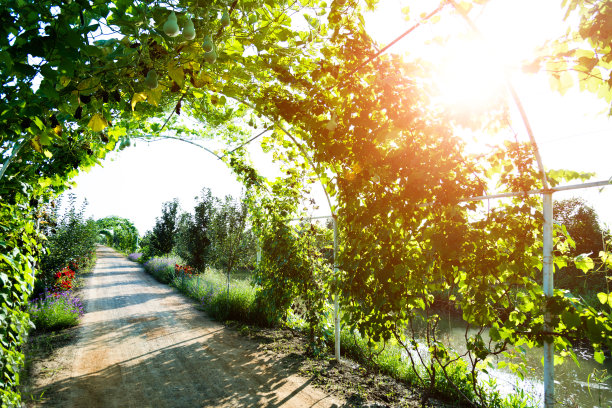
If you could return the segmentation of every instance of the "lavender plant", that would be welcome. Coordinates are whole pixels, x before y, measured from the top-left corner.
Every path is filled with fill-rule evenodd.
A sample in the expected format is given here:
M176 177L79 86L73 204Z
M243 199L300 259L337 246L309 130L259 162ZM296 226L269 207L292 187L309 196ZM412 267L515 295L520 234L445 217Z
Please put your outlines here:
M29 302L28 309L31 319L37 330L54 330L78 325L80 317L84 316L84 308L80 298L74 295L69 291L51 293L45 292L42 296Z
M174 277L175 265L178 264L185 264L179 257L173 256L169 256L167 257L155 257L151 259L144 264L145 271L152 275L157 280L163 283L170 283Z

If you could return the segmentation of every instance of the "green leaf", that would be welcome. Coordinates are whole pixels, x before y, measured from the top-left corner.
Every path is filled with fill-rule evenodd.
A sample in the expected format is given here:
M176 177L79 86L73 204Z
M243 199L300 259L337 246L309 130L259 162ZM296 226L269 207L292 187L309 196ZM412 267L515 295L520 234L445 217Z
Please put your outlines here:
M603 351L597 351L594 353L594 357L595 361L601 364L603 364L605 360L605 356Z
M580 270L585 274L594 268L594 263L592 259L586 254L582 254L578 256L574 260L576 268Z
M579 314L575 311L564 311L561 317L564 324L569 328L577 328L579 327L581 322Z
M50 141L49 135L43 132L39 136L40 144L43 145L50 145L51 143L51 139Z
M602 292L598 293L597 292L597 297L601 304L605 304L608 303L608 297L609 295L605 293L600 293Z

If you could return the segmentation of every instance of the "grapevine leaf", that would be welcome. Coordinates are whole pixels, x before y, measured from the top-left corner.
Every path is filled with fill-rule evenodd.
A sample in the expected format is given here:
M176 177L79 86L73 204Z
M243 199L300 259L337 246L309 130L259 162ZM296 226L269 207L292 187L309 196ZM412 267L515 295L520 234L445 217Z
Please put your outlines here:
M584 273L588 272L594 268L594 263L592 259L590 258L588 254L582 254L578 256L574 260L576 268L580 270Z

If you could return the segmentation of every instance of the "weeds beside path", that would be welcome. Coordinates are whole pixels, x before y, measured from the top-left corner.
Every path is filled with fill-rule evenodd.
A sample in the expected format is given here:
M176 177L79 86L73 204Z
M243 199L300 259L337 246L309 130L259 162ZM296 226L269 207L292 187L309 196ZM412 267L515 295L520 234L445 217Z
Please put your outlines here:
M53 356L55 369L33 378L29 391L34 396L44 395L39 401L30 401L30 406L80 407L222 407L227 406L314 407L344 406L345 402L309 385L311 381L299 376L297 367L291 359L258 349L258 344L212 320L194 308L194 304L171 288L157 282L143 271L141 267L109 248L101 247L98 251L98 262L93 273L87 277L83 294L86 312L76 334L76 341L56 350Z

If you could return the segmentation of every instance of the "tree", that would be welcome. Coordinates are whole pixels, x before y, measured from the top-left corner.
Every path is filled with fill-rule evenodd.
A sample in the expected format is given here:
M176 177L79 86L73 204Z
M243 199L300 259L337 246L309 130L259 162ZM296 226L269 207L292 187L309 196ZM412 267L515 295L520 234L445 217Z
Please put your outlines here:
M570 253L573 257L582 254L591 253L597 255L604 249L603 243L605 236L599 222L598 216L593 208L586 203L583 198L571 198L554 202L554 217L555 221L566 228L568 233L575 243L575 247Z
M40 259L40 270L37 277L37 289L42 290L45 286L49 287L54 279L54 273L67 266L78 267L86 267L94 259L96 242L98 233L98 225L91 219L85 219L84 212L88 201L83 202L81 208L76 208L76 197L72 194L67 195L67 204L64 209L60 199L55 206L49 219L45 221L43 231L47 239L47 251Z
M168 254L172 251L174 244L174 240L177 229L177 219L179 203L177 199L167 202L162 205L162 213L161 218L156 218L155 226L153 227L150 244L154 255L163 255Z
M194 209L193 215L186 213L182 214L179 219L175 242L178 255L182 257L187 263L203 272L205 268L211 261L210 250L211 252L211 244L210 231L215 212L216 205L218 201L212 194L209 188L203 188L199 200Z
M230 196L226 196L224 200L220 202L215 212L209 231L209 237L212 244L212 252L211 257L216 267L226 272L229 280L230 273L237 268L249 268L253 266L255 250L255 243L247 226L247 217L248 213L246 201L243 199L237 200Z
M555 222L565 227L569 235L575 243L575 247L570 248L569 255L573 257L583 254L590 254L598 258L600 251L604 251L604 243L607 234L601 229L596 211L581 198L571 198L554 202L554 214ZM598 273L590 273L586 274L571 265L558 271L558 286L564 289L589 291L593 292L607 288L605 275Z

